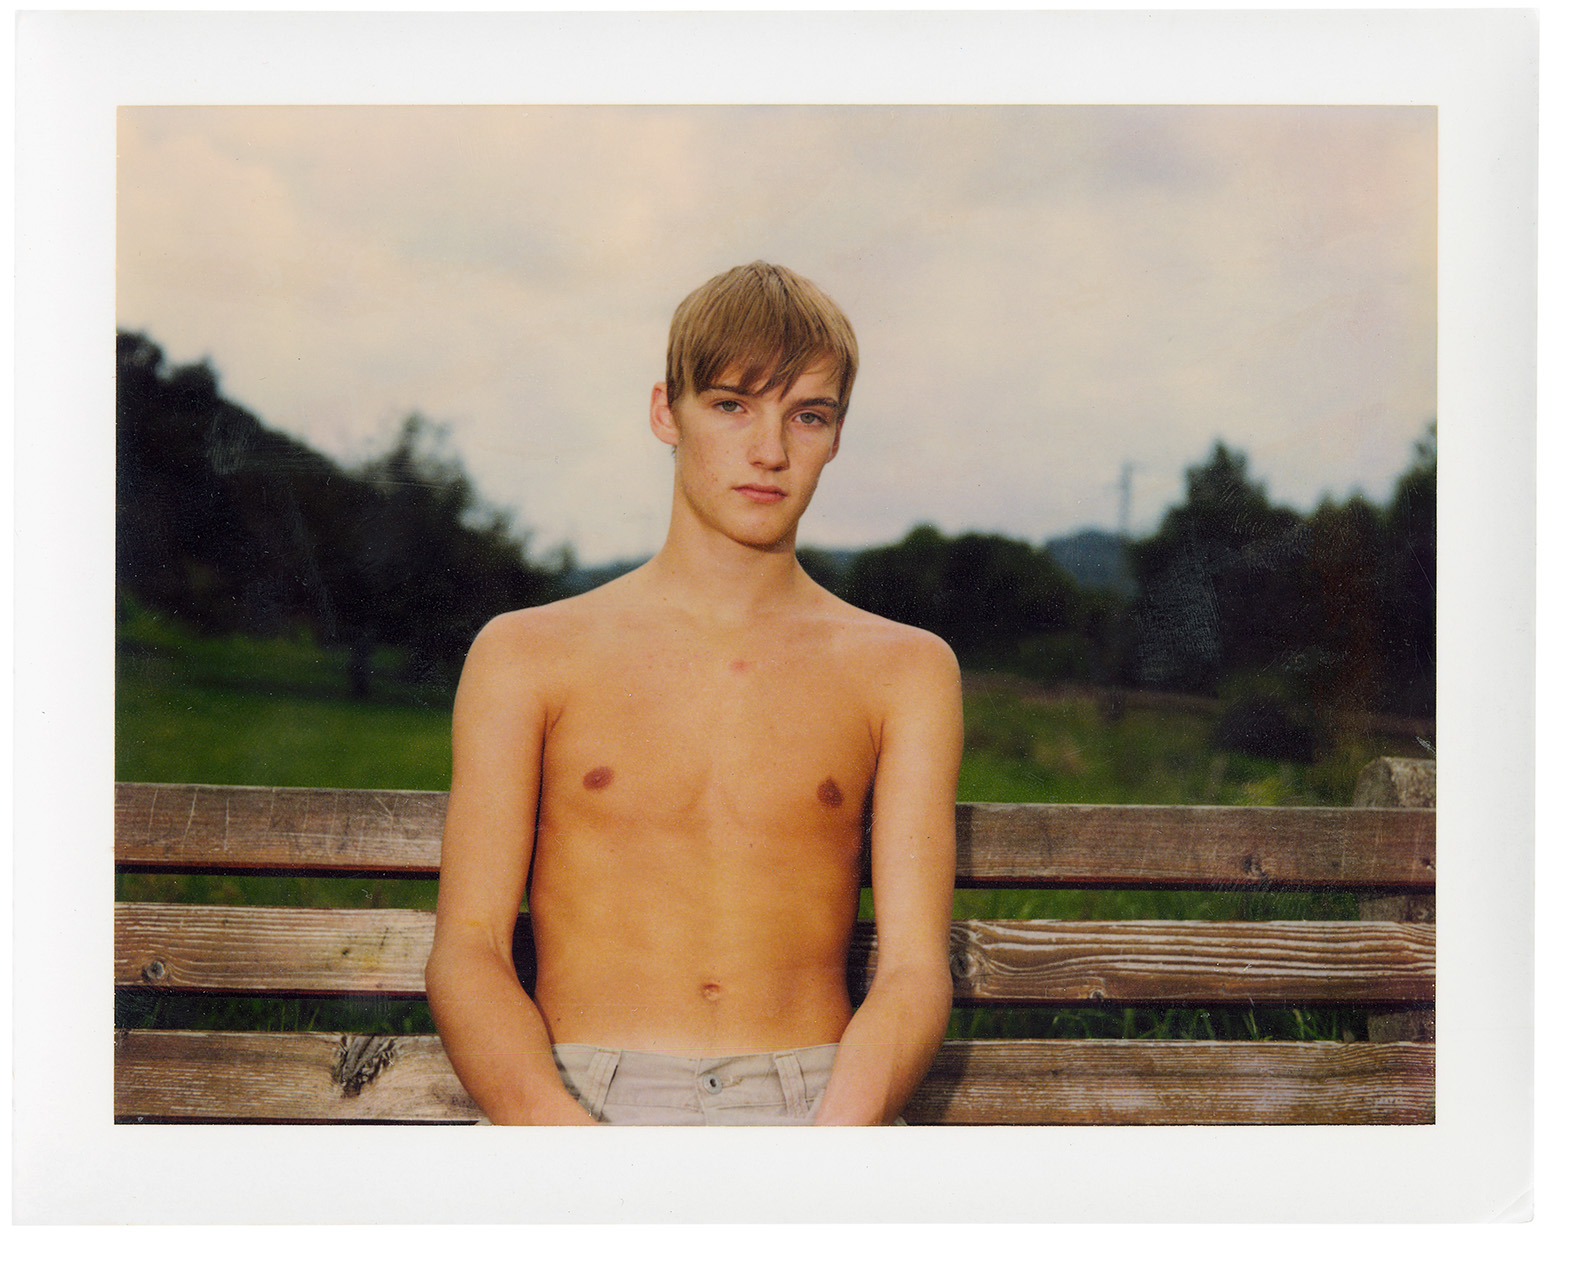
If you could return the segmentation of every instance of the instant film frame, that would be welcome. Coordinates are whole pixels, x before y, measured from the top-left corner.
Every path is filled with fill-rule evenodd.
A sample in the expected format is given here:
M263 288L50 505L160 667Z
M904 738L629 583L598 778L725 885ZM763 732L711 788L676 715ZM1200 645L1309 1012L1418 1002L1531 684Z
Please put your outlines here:
M361 1221L1486 1219L1511 1215L1529 1192L1529 1043L1529 896L1530 522L1532 241L1534 31L1522 14L631 15L440 18L395 16L35 15L21 24L19 179L19 512L38 540L21 554L18 659L43 669L20 677L18 938L57 966L45 978L17 976L17 1217L24 1221ZM1441 608L1453 614L1470 586L1470 618L1440 622L1440 739L1442 769L1438 1124L1406 1130L938 1130L791 1138L773 1155L799 1173L790 1192L747 1180L762 1145L752 1138L574 1137L507 1131L269 1128L117 1129L109 1123L108 851L112 602L112 380L105 350L114 319L114 145L116 108L138 104L427 102L920 103L1361 103L1439 107ZM1495 1032L1464 1032L1454 1005L1489 980L1504 1004ZM158 1169L180 1180L115 1184L94 1176ZM1410 1190L1375 1178L1402 1166L1417 1174ZM37 1039L45 1023L77 1037L64 1047ZM1487 833L1505 843L1490 859L1477 844ZM66 523L84 503L104 521ZM64 593L48 576L76 577Z

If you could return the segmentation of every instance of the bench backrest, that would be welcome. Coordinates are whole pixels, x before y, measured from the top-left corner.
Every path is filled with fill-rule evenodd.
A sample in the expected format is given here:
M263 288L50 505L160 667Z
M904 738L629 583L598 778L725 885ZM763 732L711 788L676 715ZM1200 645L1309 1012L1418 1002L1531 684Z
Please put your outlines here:
M1434 813L1430 807L1262 808L959 804L958 888L1106 888L1355 892L1362 900L1357 920L1312 922L957 920L951 934L957 1006L1341 1005L1367 1008L1369 1039L1354 1042L1010 1039L948 1041L905 1115L912 1123L1429 1123L1433 1117ZM127 1028L116 1031L115 1113L121 1121L475 1121L480 1114L453 1074L436 1037L309 1032L198 1032ZM116 863L120 871L435 878L446 798L443 793L123 784L116 786ZM285 908L131 902L116 905L116 989L277 997L337 995L421 999L434 915L417 909ZM1420 776L1414 762L1380 761L1369 767L1357 802L1431 801L1431 766ZM856 994L868 982L877 950L872 928L860 925L849 970ZM514 955L527 988L533 971L527 918L520 919Z

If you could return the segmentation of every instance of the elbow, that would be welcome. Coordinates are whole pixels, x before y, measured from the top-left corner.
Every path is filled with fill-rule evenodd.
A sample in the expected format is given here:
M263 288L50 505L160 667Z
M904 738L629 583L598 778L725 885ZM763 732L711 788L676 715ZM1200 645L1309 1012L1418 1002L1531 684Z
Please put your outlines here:
M955 997L955 986L948 962L944 959L937 964L932 964L924 971L917 991L920 999L918 1003L923 1016L925 1029L931 1033L937 1045L947 1029Z
M938 1043L945 1031L950 1018L954 997L954 986L948 964L944 960L938 965L928 963L892 970L882 990L901 997L904 1008L908 1013L912 1031L926 1034Z
M429 1004L433 1006L435 1018L439 1009L455 998L463 1000L498 977L516 980L511 956L488 939L463 932L437 935L424 967L424 983Z
M424 987L430 1004L443 993L449 970L447 956L439 946L435 945L429 954L424 969Z
M462 946L458 946L439 936L430 952L424 970L424 983L429 1004L435 1007L440 1006L454 991L456 983L462 984L463 978L468 974L464 960L467 955Z
M932 992L930 1016L934 1025L935 1037L937 1043L944 1035L949 1023L955 998L954 982L949 971L943 969L936 978Z

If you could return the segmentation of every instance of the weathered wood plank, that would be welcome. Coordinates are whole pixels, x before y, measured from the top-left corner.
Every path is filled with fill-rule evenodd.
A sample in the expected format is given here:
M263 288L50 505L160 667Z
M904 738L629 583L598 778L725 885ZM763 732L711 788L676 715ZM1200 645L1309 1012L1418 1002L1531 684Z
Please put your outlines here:
M1252 1042L991 1040L946 1043L904 1115L914 1122L957 1124L1276 1124L1431 1124L1434 1113L1434 1059L1431 1045Z
M448 795L438 792L271 788L138 783L117 783L115 807L116 859L124 868L230 872L249 869L428 876L436 873Z
M1435 881L1435 816L1430 811L1383 809L1085 805L958 804L959 886L1048 885L1098 887L1285 887L1331 889L1431 889Z
M314 909L121 902L115 909L115 985L142 986L182 991L305 994L372 994L415 997L424 996L424 968L432 946L434 915L426 911Z
M951 963L957 1000L964 1002L1053 1002L1152 1004L1315 1002L1322 1004L1431 1001L1434 996L1434 940L1432 929L1394 924L1321 922L1159 922L970 921L954 923L951 933Z
M1318 1043L1038 1040L947 1042L904 1116L915 1124L1406 1124L1432 1121L1434 1060L1431 1046ZM367 1121L452 1122L477 1120L480 1114L454 1075L436 1037L351 1038L338 1035L132 1031L116 1032L115 1115L121 1121Z
M370 1038L318 1033L247 1033L121 1030L115 1033L115 1114L117 1119L339 1122L364 1121L435 1122L477 1120L480 1113L459 1082L436 1036Z
M959 804L957 812L959 886L1201 887L1424 891L1435 885L1434 812L1423 809L1368 809ZM116 788L116 860L123 869L226 872L255 870L429 877L437 873L446 794L434 792L251 788L121 783Z
M1434 928L1420 924L1288 922L1261 923L992 921L954 923L950 951L958 1003L1020 1003L1137 1004L1414 1002L1432 1000L1434 988ZM406 910L316 910L149 904L117 905L115 984L125 986L255 993L424 995L423 971L432 940L433 914ZM849 974L866 984L874 970L874 931L866 922L857 929ZM514 951L528 988L532 967L527 922L521 918Z

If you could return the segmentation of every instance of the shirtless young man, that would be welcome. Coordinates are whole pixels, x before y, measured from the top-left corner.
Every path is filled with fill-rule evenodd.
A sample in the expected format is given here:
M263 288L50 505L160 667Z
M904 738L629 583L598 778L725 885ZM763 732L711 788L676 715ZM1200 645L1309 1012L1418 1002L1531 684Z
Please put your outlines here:
M858 360L853 333L841 311L816 287L787 270L757 262L718 276L684 301L674 318L665 380L652 390L650 428L676 455L671 522L664 548L645 566L577 598L499 616L478 635L463 672L454 710L453 775L427 992L443 1042L462 1083L493 1124L687 1123L892 1124L933 1059L949 1017L948 933L955 860L954 803L962 736L957 661L938 637L854 609L812 582L795 559L796 528L838 443ZM844 974L859 895L862 824L868 804L878 953L874 984L855 1011ZM510 952L526 880L537 964L534 1000L520 987Z

